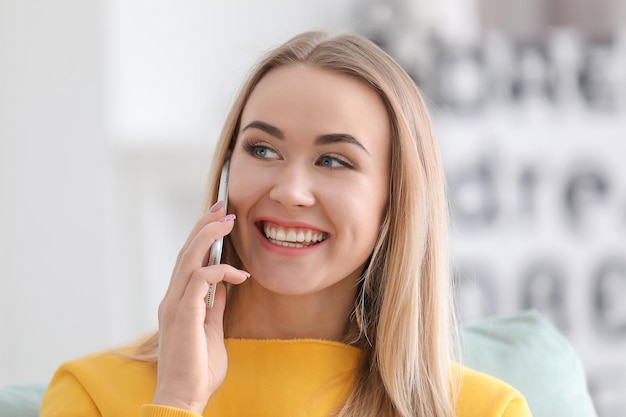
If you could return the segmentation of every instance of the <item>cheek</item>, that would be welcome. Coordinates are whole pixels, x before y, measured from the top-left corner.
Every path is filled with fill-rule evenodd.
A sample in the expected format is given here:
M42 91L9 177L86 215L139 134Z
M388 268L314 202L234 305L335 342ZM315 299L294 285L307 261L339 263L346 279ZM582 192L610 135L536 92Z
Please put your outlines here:
M245 210L258 196L262 191L262 180L259 175L251 174L248 170L239 168L236 164L235 169L231 168L231 173L229 179L229 202L231 210ZM235 211L235 214L239 215L241 214Z
M236 209L241 206L242 199L244 202L246 197L245 194L246 188L243 186L244 182L242 181L240 176L235 176L231 175L229 179L228 195L229 205L229 212L233 211L236 215Z
M388 199L388 189L380 182L371 179L369 182L364 183L359 186L343 189L330 200L337 215L335 220L352 229L355 236L359 236L369 242L377 237L379 229L387 213Z
M247 251L240 245L248 240L242 238L242 235L247 233L248 225L247 219L249 216L252 205L254 204L255 198L252 194L256 188L254 184L251 184L246 175L242 175L241 170L231 170L231 174L229 178L228 201L228 213L233 213L237 216L233 230L230 234L230 240L239 258ZM236 175L232 174L237 171Z
M360 209L364 219L368 219L367 224L362 225L368 232L368 238L373 245L378 237L380 230L388 211L388 198L389 200L388 189L386 186L380 185L380 188L374 189L370 189L368 195L367 206Z
M378 193L375 197L370 200L369 211L368 211L371 222L371 227L374 231L373 233L377 236L380 228L386 216L387 212L388 205L387 200L387 194Z
M390 180L389 167L385 166L378 175L375 182L377 184L372 192L372 211L379 216L377 218L380 225L385 217L388 209L390 196Z
M360 205L360 209L368 214L367 218L378 225L381 223L386 213L388 204L389 194L388 176L384 175L378 175L380 176L371 177L362 187L358 194L363 197L356 204Z

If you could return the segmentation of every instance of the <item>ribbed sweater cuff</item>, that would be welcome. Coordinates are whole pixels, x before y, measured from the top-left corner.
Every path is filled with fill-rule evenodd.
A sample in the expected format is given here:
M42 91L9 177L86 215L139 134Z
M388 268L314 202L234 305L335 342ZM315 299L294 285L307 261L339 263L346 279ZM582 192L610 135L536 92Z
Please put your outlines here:
M200 415L196 413L191 411L168 406L163 405L149 404L145 404L141 406L140 417L199 417Z

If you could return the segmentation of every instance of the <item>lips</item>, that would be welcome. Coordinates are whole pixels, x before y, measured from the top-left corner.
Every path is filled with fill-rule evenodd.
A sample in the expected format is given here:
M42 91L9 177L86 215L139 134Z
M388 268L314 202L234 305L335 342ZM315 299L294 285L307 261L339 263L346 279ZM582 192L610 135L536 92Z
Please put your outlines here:
M274 223L264 221L260 223L260 229L267 240L276 245L294 248L306 248L320 243L328 237L327 233L314 229L302 227L288 227L280 226Z

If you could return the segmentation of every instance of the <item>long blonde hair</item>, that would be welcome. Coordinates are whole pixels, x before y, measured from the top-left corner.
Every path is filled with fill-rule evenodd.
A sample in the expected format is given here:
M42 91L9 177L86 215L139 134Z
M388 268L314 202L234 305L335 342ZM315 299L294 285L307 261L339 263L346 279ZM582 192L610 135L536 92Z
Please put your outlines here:
M361 36L349 34L331 37L319 32L307 32L297 36L267 54L254 69L242 87L228 115L215 150L207 198L207 206L215 200L220 168L228 151L234 146L243 109L252 91L263 76L274 68L299 63L347 74L360 80L379 93L385 104L391 124L390 194L387 214L382 224L379 237L362 280L360 293L355 302L354 315L359 331L350 341L363 350L362 361L356 383L346 403L337 414L341 416L424 416L454 416L455 382L451 372L452 342L454 318L450 285L447 239L447 208L444 176L428 112L416 85L401 67L379 47ZM137 348L137 357L155 359L156 336ZM227 238L224 256L227 262L242 266Z

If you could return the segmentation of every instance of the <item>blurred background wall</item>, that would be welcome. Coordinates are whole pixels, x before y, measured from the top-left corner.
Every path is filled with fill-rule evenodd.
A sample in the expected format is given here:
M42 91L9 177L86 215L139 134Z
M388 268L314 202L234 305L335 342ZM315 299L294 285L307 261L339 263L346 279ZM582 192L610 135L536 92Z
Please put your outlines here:
M156 311L180 245L202 209L204 180L213 144L237 87L253 62L265 50L306 29L356 30L376 41L404 65L426 95L432 111L448 177L453 224L452 243L459 310L463 321L536 307L564 333L582 357L600 417L619 416L626 406L626 207L626 8L625 0L391 0L230 2L118 0L0 1L0 385L47 381L60 362L93 351L125 343L156 328Z
M452 247L459 309L462 321L529 308L540 310L572 343L583 359L590 389L600 416L622 416L626 401L626 195L626 2L619 0L586 1L544 0L520 1L498 0L465 0L437 2L371 1L359 11L358 29L373 38L401 62L429 98L447 172L452 218Z

